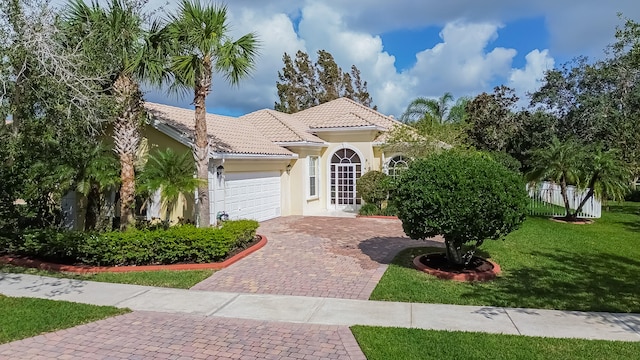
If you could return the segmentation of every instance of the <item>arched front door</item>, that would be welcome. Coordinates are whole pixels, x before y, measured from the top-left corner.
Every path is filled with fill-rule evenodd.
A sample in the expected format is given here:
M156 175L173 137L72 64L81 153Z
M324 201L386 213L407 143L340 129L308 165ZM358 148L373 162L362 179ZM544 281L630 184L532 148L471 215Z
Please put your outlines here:
M354 210L358 208L362 201L356 191L356 180L361 176L362 166L360 158L356 152L346 147L335 152L331 159L330 168L330 204L332 208L339 209Z

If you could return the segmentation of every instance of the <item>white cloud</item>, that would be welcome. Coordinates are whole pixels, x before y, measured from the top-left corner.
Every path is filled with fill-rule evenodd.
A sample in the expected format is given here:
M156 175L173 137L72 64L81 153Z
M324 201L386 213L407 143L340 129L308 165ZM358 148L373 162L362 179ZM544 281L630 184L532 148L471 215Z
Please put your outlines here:
M528 1L496 0L485 2L466 0L451 2L431 0L418 1L412 0L326 0L322 2L307 0L290 1L236 0L228 3L231 23L235 36L251 31L257 32L262 41L261 54L252 78L242 81L239 88L231 88L217 77L209 102L209 110L225 108L241 113L272 106L276 98L277 71L282 67L282 55L285 51L293 55L298 49L305 50L314 58L316 50L325 49L334 55L338 64L346 70L353 64L357 65L368 85L375 102L382 112L398 115L414 96L439 96L449 90L457 96L474 95L482 91L490 91L493 84L503 82L516 88L519 94L536 89L544 70L554 64L554 58L584 54L591 55L599 53L604 46L612 40L615 25L621 23L614 15L618 10L626 16L637 20L640 16L637 0L616 0L615 5L599 0L584 0L579 3L553 0ZM548 28L550 49L520 49L522 54L527 53L525 66L517 69L511 68L517 50L491 46L500 31L509 31L509 27L502 30L499 26L522 18L543 17ZM401 72L394 65L395 57L385 51L380 34L388 31L428 27L441 26L441 43L427 46L417 53L415 66ZM166 97L154 91L149 97L157 102ZM166 100L188 106L192 99L187 95L182 101ZM151 0L149 7L165 4L167 0ZM167 3L164 12L175 9L176 3ZM55 4L65 0L54 0Z
M548 50L539 51L537 48L526 55L526 63L524 67L519 69L512 69L509 79L508 85L516 90L520 99L520 105L525 106L529 101L526 94L537 90L541 85L541 80L547 70L553 69L555 61L549 54Z
M496 48L488 50L489 43L496 39L499 25L490 23L481 23L471 24L458 22L446 24L440 35L443 41L432 48L424 50L416 55L417 61L414 67L407 72L416 79L415 93L424 96L440 96L445 92L450 92L458 96L473 94L486 90L494 79L510 74L512 60L516 54L515 49Z

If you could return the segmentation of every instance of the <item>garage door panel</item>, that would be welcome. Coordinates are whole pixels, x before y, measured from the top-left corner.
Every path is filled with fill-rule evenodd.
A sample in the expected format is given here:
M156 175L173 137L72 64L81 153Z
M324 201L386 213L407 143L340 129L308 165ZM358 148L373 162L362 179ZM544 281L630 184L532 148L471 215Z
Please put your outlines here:
M225 175L225 210L229 215L231 219L239 219L243 218L261 221L266 220L280 216L280 176L279 172L256 172L254 173L229 173Z

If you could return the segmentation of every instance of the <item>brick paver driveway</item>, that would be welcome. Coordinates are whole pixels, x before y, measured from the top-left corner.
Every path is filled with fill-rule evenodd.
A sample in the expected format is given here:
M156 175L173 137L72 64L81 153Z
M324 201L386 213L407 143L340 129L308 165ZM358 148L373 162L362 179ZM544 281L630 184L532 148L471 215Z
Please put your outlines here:
M424 246L441 246L441 241L432 241L422 242L409 239L404 233L400 221L391 219L315 217L291 216L274 219L261 223L258 233L267 236L269 242L264 248L231 266L215 273L209 278L193 287L193 289L202 290L341 298L368 299L388 264L399 251L407 247Z
M348 327L266 322L220 318L211 318L188 315L136 312L7 344L0 345L0 359L129 359L216 359L220 360L235 359L340 359L366 360Z

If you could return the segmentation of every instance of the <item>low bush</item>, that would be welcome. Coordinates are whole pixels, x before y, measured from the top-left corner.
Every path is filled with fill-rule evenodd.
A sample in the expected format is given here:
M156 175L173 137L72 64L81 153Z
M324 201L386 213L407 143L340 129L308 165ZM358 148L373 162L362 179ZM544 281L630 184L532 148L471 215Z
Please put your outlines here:
M369 204L374 204L379 210L383 201L387 200L389 191L389 176L379 171L369 171L356 180L356 189L362 200Z
M359 211L359 215L367 216L378 215L381 210L375 204L369 203L365 203L360 207Z
M26 233L6 246L4 252L64 263L81 263L89 265L104 266L134 265L214 262L222 259L235 249L244 248L254 239L258 225L255 220L228 221L220 228L198 228L192 225L175 226L167 229L116 231L103 233L90 233L66 231L43 230Z

